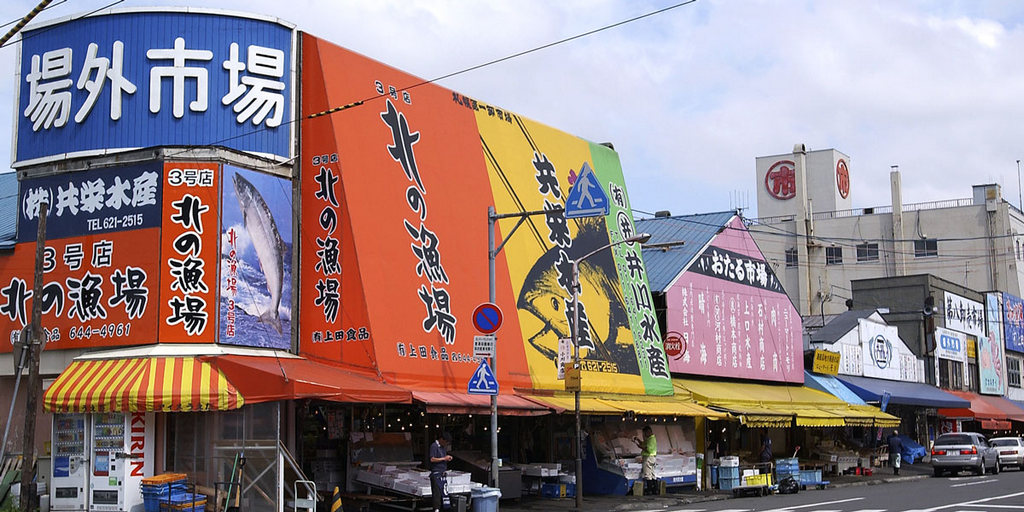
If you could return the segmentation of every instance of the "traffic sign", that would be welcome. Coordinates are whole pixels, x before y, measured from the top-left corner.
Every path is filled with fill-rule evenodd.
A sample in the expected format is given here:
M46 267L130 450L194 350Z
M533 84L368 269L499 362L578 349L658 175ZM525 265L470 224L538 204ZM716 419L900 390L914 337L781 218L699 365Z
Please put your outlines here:
M490 395L497 395L499 386L497 381L490 367L485 358L480 364L469 381L467 391L469 394Z
M495 332L501 327L503 316L499 307L492 303L487 302L481 304L475 308L472 317L474 325L478 331L484 334L490 334Z
M588 163L584 162L577 180L572 186L566 199L565 218L579 218L608 215L610 209L610 202L608 196Z
M473 353L474 357L489 358L494 356L495 350L496 339L494 335L479 335L474 337Z

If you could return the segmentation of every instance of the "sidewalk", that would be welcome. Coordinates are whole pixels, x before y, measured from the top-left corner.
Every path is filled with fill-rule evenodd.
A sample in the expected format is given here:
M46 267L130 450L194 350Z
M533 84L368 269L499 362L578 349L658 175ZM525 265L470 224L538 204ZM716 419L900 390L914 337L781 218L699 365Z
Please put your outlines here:
M733 498L732 492L715 490L699 491L689 489L682 492L658 496L584 496L583 505L587 512L597 512L606 511L625 512L661 509L684 506L695 503L729 499ZM893 476L891 468L876 468L871 476L846 475L829 478L830 482L828 488L833 488L894 483L916 480L929 477L933 472L930 464L917 463L913 465L903 465L899 476ZM575 498L560 498L556 499L525 496L518 500L502 500L499 509L504 512L566 510L575 509ZM821 492L817 489L809 488L799 492Z

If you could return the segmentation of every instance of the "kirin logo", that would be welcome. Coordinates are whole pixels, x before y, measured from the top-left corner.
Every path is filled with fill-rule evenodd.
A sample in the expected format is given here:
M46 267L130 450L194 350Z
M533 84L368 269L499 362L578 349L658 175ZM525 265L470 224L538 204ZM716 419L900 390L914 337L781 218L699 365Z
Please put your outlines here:
M783 160L775 163L771 166L765 176L765 187L769 194L778 199L783 200L787 200L795 197L796 191L795 165L793 161Z

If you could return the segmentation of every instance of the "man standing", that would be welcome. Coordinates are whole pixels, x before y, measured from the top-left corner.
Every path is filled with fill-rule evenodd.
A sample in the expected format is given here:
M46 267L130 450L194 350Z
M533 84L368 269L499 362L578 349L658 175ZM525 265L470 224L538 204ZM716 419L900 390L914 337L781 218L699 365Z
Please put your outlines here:
M894 475L898 475L901 462L901 452L903 448L902 440L899 436L898 431L894 430L890 436L888 436L887 441L889 456L889 461L890 465L893 469Z
M446 480L447 462L453 459L447 454L447 450L451 443L451 435L447 432L440 432L435 441L431 444L429 452L430 458L430 473L429 477L431 486L432 500L432 507L434 512L439 512L445 508L450 508L445 506L447 494L446 487Z
M657 448L657 441L650 426L645 426L642 431L644 437L643 441L634 437L634 441L641 450L642 464L641 477L644 481L644 494L657 494L658 490L657 479L655 475L655 467Z

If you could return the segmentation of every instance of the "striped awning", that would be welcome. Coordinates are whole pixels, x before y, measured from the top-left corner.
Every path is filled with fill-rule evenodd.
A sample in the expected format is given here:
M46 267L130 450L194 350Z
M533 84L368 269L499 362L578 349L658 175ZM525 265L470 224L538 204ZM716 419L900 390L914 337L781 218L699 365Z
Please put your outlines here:
M196 357L146 357L82 360L74 360L47 390L44 396L44 409L49 412L179 412L239 409L244 403L244 398L218 369Z

